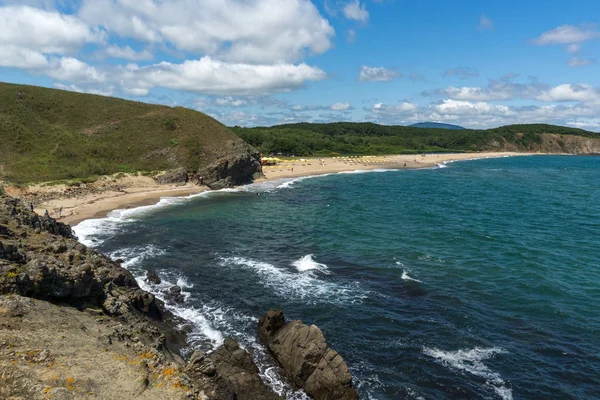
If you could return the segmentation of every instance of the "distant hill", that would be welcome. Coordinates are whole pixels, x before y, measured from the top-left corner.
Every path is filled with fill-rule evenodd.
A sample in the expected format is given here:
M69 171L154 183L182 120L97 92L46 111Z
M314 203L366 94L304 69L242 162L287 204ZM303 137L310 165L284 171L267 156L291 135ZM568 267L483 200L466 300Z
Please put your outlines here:
M392 154L430 152L507 151L561 153L600 153L600 134L574 128L543 124L512 125L486 130L444 130L437 128L419 128L403 126L389 126L370 123L359 123L339 122L326 124L300 123L266 127L247 128L233 127L233 131L250 144L265 154L278 153L307 156L314 155L343 155Z
M465 130L466 128L456 125L442 123L428 122L422 122L420 123L416 123L411 125L407 125L410 127L421 128L426 128L456 130Z
M87 177L118 172L149 171L183 168L192 173L235 152L247 156L254 151L221 123L202 113L180 107L169 107L100 96L39 87L0 83L0 178L14 183L24 183Z

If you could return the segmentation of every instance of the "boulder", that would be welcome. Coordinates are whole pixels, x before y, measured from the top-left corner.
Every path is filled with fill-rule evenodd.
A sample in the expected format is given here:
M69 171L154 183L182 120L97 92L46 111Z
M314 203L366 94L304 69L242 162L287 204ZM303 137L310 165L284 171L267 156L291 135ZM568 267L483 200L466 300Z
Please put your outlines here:
M148 271L146 275L146 277L145 281L148 283L156 285L160 284L162 282L160 278L156 272L152 271Z
M328 347L322 331L315 325L308 326L298 319L286 323L283 313L278 310L271 310L263 315L259 322L259 336L283 370L283 374L288 378L295 387L304 389L306 393L316 400L353 400L358 399L358 394L352 383L352 378L348 368L342 357L334 350Z
M232 385L237 395L237 400L253 400L255 399L274 400L281 398L270 390L259 377L259 371L248 352L240 348L238 343L232 339L226 339L222 345L210 354L210 358L213 362L219 374L227 379Z
M173 286L167 290L164 290L163 293L165 296L166 301L171 304L175 303L176 304L180 304L184 303L185 299L184 295L182 294L181 289L179 286Z
M154 179L160 184L179 184L183 185L187 183L189 179L187 172L184 168L177 168L179 169L170 170L159 176Z
M260 154L253 148L244 142L236 142L227 143L227 147L217 160L203 169L197 172L197 179L199 184L205 185L212 189L216 190L243 184L251 183L256 178L262 176L262 165L260 159Z

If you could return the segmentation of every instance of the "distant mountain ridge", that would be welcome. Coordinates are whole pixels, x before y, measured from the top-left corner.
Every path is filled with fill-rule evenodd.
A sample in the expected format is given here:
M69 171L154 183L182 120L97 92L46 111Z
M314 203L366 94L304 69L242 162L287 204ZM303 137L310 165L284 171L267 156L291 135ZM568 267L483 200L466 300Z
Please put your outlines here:
M437 129L459 130L464 130L468 129L461 126L449 124L432 122L419 122L421 123L417 123L407 126L412 127L418 128Z

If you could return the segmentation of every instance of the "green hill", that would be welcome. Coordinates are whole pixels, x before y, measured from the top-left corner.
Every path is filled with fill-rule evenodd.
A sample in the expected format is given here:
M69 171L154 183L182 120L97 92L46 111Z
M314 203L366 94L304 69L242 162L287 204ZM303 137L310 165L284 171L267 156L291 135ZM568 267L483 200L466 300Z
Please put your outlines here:
M235 153L252 156L253 150L221 123L202 113L179 107L174 108L88 94L84 94L39 87L0 83L0 178L14 183L24 183L87 177L122 172L163 170L183 167L189 172L197 171Z
M265 154L278 153L308 156L313 155L335 155L392 154L426 152L506 151L562 153L600 153L600 134L573 128L543 124L513 125L485 130L451 130L445 129L379 125L372 123L352 123L340 122L325 124L299 123L267 127L247 128L235 127L231 129L247 142Z

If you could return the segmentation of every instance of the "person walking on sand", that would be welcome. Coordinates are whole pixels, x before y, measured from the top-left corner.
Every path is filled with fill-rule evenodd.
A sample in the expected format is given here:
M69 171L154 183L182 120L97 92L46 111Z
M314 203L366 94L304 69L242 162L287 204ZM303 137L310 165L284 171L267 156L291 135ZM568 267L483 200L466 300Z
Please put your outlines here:
M61 218L63 209L62 205L59 209L58 214L59 218Z
M34 203L32 202L31 201L30 206L31 212L34 212Z
M49 216L49 211L47 210L45 210L45 216L49 217L50 215Z

